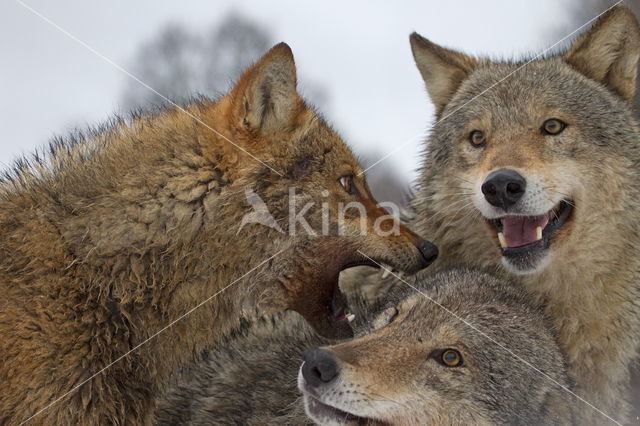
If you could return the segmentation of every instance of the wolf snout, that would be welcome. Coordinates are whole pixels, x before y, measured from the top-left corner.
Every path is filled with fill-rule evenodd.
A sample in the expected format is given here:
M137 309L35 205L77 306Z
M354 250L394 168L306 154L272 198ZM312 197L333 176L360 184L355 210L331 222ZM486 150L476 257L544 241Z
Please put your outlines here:
M500 207L506 211L510 207L517 203L521 199L525 192L526 188L526 181L524 177L514 170L510 169L500 169L489 174L482 185L481 190L487 202L496 207Z
M426 267L433 263L438 257L438 248L432 243L422 238L418 237L418 240L415 244L422 257L422 268Z
M302 374L308 386L315 388L333 381L339 374L338 364L333 356L329 351L321 349L311 349L305 351L303 356L304 362L301 368Z

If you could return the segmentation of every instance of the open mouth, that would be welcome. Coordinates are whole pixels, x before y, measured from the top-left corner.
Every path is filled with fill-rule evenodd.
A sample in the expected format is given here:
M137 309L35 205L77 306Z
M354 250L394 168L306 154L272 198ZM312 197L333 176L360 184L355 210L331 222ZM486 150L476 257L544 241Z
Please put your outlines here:
M571 200L562 200L557 206L545 214L538 216L507 215L501 218L488 220L489 224L496 230L498 241L502 249L503 255L507 257L520 254L527 251L535 249L547 249L551 243L551 238L556 232L562 228L571 216L574 204Z
M335 339L353 338L353 331L350 324L355 316L349 313L346 298L339 288L339 273L352 267L363 266L379 267L376 263L362 256L354 255L349 259L341 261L337 254L333 259L327 261L317 273L313 285L303 288L302 292L292 304L291 309L300 313L319 334L325 337Z
M305 391L304 396L307 413L312 419L322 425L328 423L334 424L355 425L375 425L382 426L389 424L372 418L361 417L326 404L320 401Z
M287 277L286 283L294 282L287 290L289 294L289 308L301 314L312 327L322 336L333 339L353 338L353 331L350 324L354 317L349 314L346 299L339 287L339 276L342 271L359 266L368 266L390 270L399 277L401 272L408 275L417 273L433 262L437 256L437 248L431 243L418 237L414 237L415 252L400 255L396 249L390 254L377 255L370 257L361 252L357 247L337 240L333 243L326 239L314 240L314 245L308 245L303 248L309 252L304 262L300 262L295 277Z

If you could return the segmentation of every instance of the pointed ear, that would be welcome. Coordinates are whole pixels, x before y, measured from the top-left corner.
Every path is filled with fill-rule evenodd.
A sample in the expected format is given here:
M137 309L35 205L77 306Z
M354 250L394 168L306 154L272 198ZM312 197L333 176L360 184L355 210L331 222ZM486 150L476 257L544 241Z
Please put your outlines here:
M601 16L589 30L575 41L564 57L565 61L586 76L600 82L627 101L631 101L635 93L638 62L640 55L640 30L634 14L626 6L616 6Z
M292 52L289 46L285 43L280 43L271 49L256 63L245 71L233 91L233 107L238 126L252 132L257 131L263 134L283 129L291 125L302 102L296 90L296 69Z
M423 78L429 95L436 108L436 114L439 118L443 109L447 105L462 82L473 70L478 63L475 59L461 53L443 48L414 32L410 37L410 43L416 64Z

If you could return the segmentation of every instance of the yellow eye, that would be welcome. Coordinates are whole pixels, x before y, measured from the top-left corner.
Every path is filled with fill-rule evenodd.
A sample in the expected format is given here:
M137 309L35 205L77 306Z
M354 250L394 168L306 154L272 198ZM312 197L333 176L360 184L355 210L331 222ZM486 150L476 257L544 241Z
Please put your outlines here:
M470 133L469 137L469 141L471 145L478 148L483 146L486 145L486 138L483 132L482 132L478 130L475 130Z
M355 186L353 180L353 175L346 175L339 178L339 182L346 192L350 194L355 194Z
M543 123L542 130L543 133L549 135L556 135L560 133L565 129L566 125L567 124L562 121L558 119L552 118L547 120Z
M462 357L459 351L452 349L448 349L443 351L441 355L441 361L445 366L452 367L456 367L462 365Z

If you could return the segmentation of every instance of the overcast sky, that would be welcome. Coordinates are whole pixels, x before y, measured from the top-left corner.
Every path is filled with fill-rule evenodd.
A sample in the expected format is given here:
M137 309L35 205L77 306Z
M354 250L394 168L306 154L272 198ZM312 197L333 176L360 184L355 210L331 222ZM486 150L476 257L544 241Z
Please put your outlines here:
M330 94L327 116L358 153L376 152L379 157L405 143L402 150L388 159L395 167L412 176L419 160L420 146L432 117L433 111L410 53L408 35L414 30L438 43L474 54L488 54L499 57L516 57L528 53L536 53L548 46L558 34L568 34L576 29L568 26L571 0L523 0L409 1L401 2L379 1L255 1L229 0L204 1L112 0L108 1L66 0L24 0L24 3L100 53L126 69L140 42L151 38L165 23L178 21L194 28L208 28L234 10L269 28L276 40L286 41L293 49L303 85L305 77L326 87ZM70 127L103 121L116 109L127 76L110 64L14 0L3 0L0 4L0 126L4 133L0 147L0 167L5 167L14 157L46 143L53 134L64 134Z

